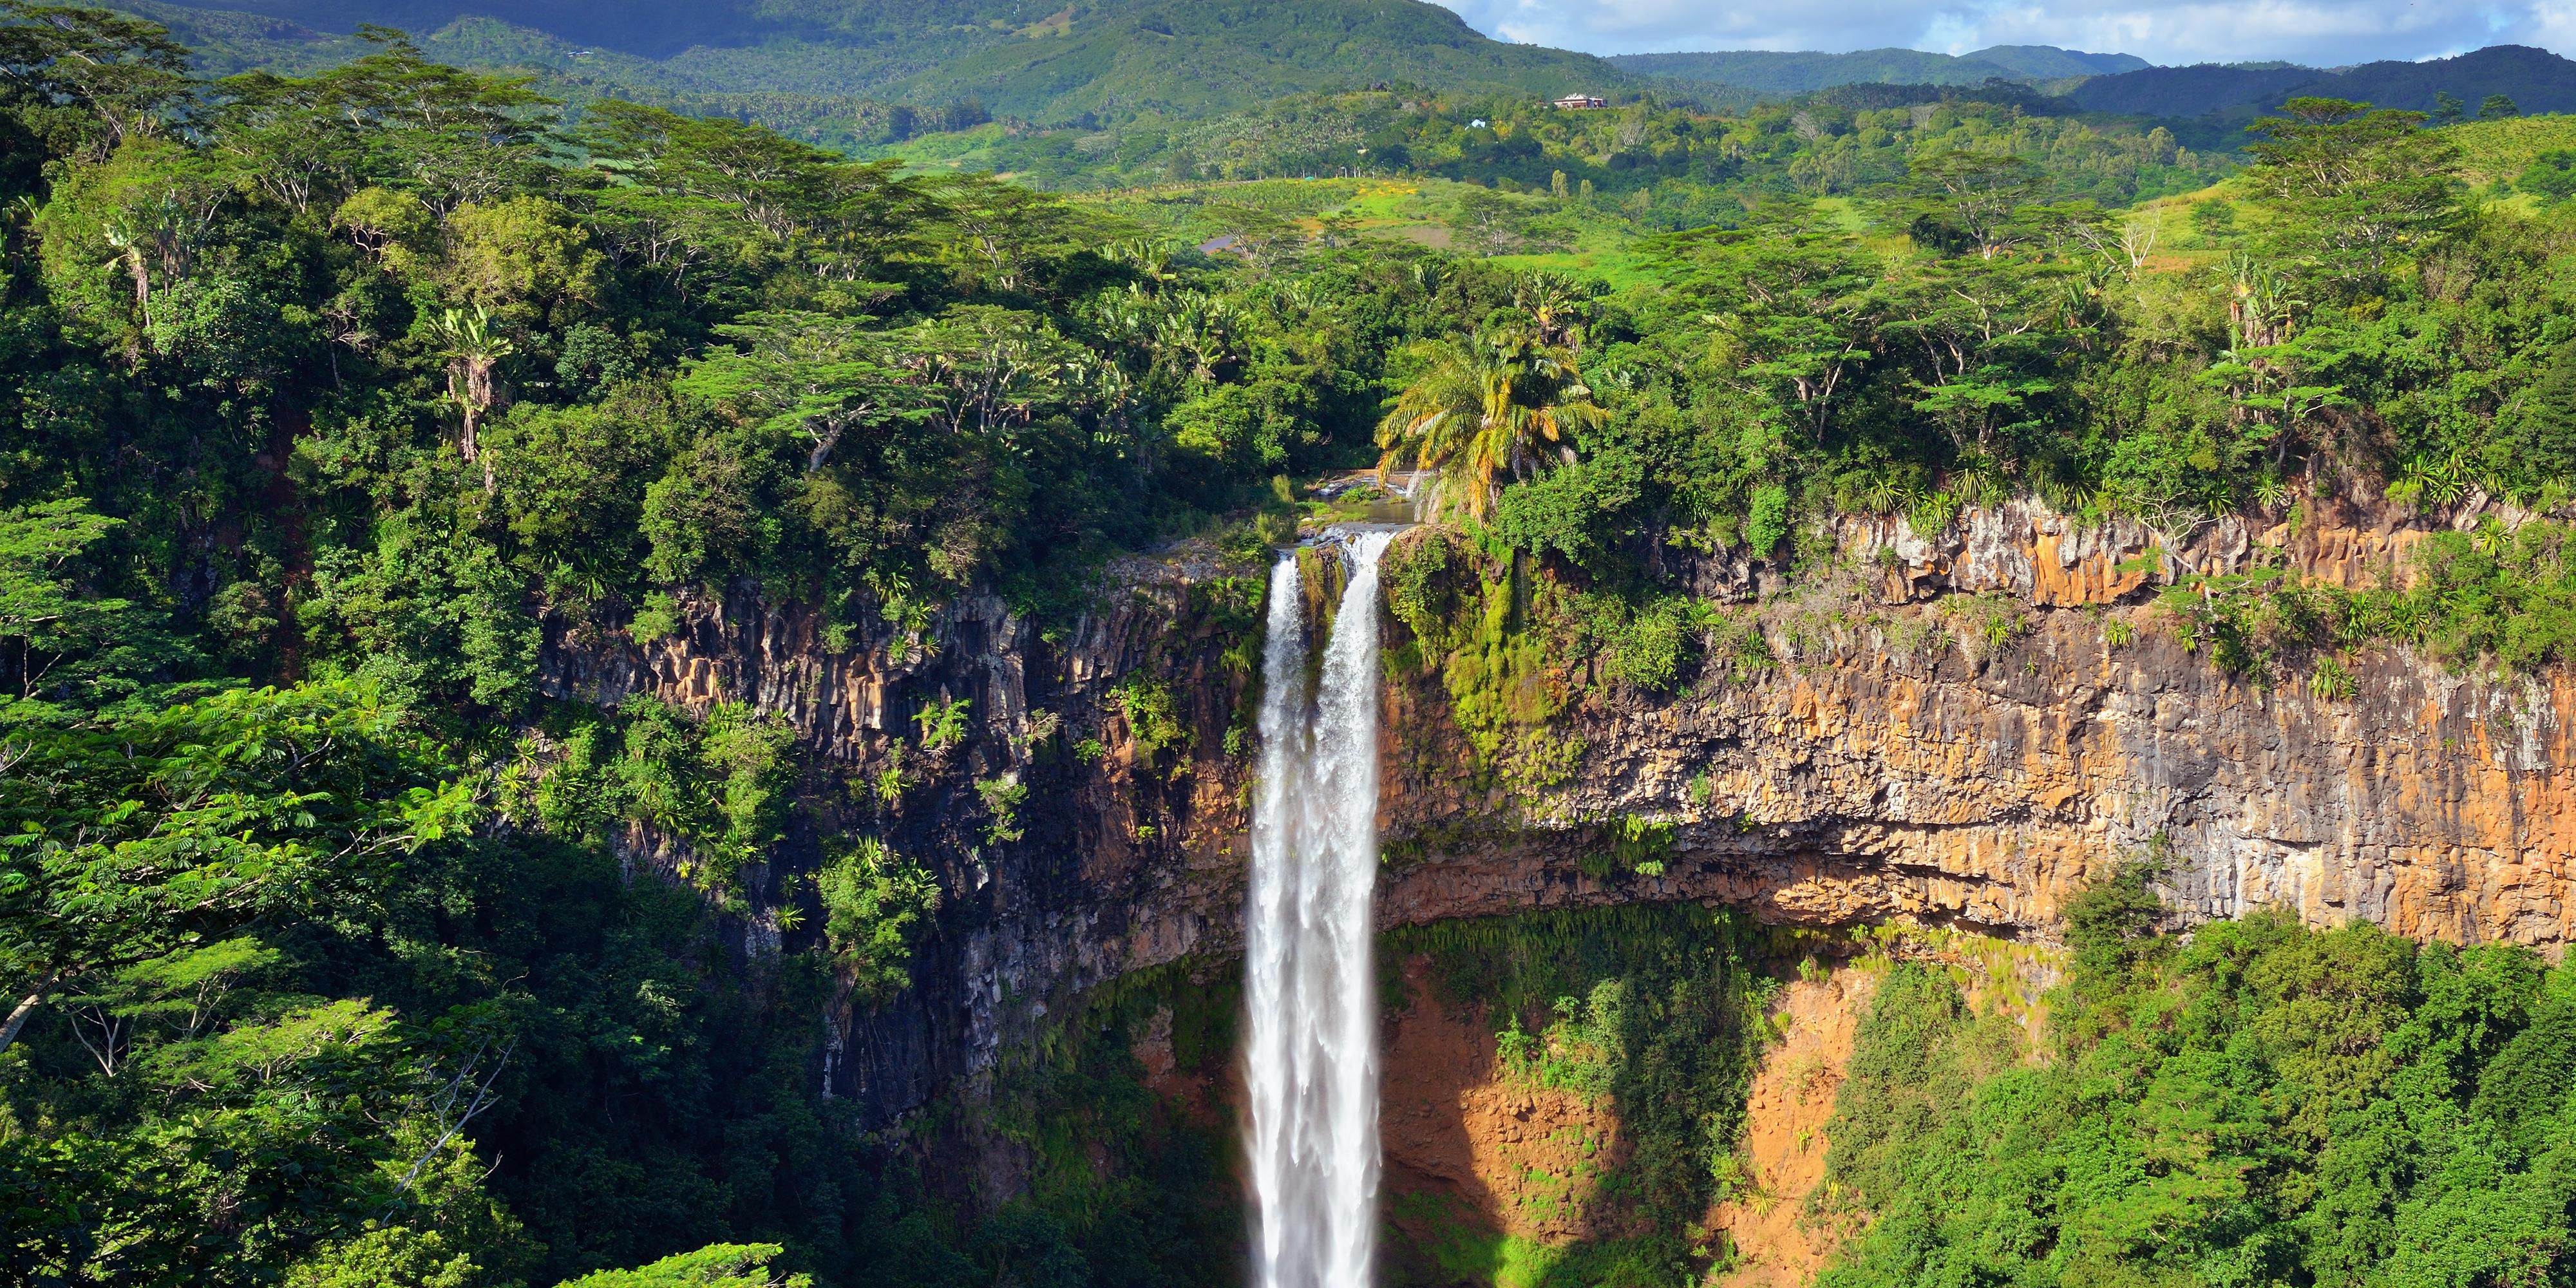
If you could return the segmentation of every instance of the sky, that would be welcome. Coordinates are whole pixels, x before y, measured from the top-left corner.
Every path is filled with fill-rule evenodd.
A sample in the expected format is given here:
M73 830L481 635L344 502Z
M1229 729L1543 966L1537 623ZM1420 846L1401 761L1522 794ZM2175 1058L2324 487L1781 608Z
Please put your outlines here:
M2161 64L2279 59L2317 66L2445 56L2499 43L2531 44L2576 57L2576 0L2044 0L1465 0L1439 0L1479 30L1498 38L1598 53L1752 49L1841 51L1890 46L1958 53L1997 44L2041 44L2100 52L2127 52Z

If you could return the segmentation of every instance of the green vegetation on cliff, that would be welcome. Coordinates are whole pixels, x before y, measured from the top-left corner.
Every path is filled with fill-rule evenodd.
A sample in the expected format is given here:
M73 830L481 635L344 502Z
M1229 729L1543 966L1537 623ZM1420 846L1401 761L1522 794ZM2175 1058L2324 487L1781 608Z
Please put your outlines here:
M1878 990L1837 1102L1827 1168L1840 1202L1870 1219L1819 1283L1835 1288L1963 1283L2445 1285L2561 1282L2567 1274L2576 1199L2568 1099L2576 1074L2576 977L2519 946L2416 945L2366 925L2319 932L2270 911L2199 926L2186 937L2158 929L2156 904L2136 870L2069 908L2071 973L2050 1001L2043 1035L1969 1009L1948 977L1900 964Z
M1763 929L1740 915L1690 906L1648 906L1520 914L1407 928L1381 936L1381 969L1395 973L1417 954L1426 962L1431 990L1390 1004L1455 1011L1494 1035L1496 1067L1503 1081L1575 1093L1614 1112L1624 1146L1567 1190L1594 1213L1585 1225L1599 1234L1566 1247L1543 1247L1504 1237L1429 1192L1397 1197L1390 1273L1398 1283L1494 1282L1500 1270L1528 1288L1669 1284L1708 1267L1715 1253L1699 1224L1729 1182L1751 1074L1771 1033L1762 1010L1779 986L1766 970L1795 933Z
M2568 372L2575 329L2564 202L2466 191L2458 173L2524 173L2559 120L2424 128L2416 115L2301 99L2255 134L2252 168L2192 199L2109 209L2049 192L2061 173L1992 143L1909 153L1905 177L1861 199L1772 197L1719 224L1642 242L1622 268L1636 285L1529 282L1465 344L1418 351L1404 371L1416 384L1380 427L1391 465L1430 465L1474 539L1530 556L1571 591L1618 596L1631 623L1653 622L1694 554L1788 563L1829 557L1821 533L1837 515L1900 516L1926 538L1946 530L1963 509L2034 494L2083 524L2121 518L2143 524L2160 550L2182 549L2223 516L2292 533L2350 504L2452 523L2382 589L2324 592L2270 569L2180 588L2173 620L2230 667L2271 683L2303 673L2314 658L2383 639L2422 646L2463 666L2530 667L2564 658L2564 511L2576 481ZM1514 372L1479 409L1440 412L1465 363L1453 350ZM1531 398L1542 389L1582 391L1578 417Z

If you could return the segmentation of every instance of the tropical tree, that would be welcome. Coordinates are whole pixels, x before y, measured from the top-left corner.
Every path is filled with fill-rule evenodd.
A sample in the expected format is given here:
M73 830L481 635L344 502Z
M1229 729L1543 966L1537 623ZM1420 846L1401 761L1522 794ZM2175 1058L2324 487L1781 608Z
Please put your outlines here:
M1399 397L1378 428L1382 474L1410 459L1413 468L1441 470L1444 496L1458 499L1470 515L1481 519L1499 494L1502 474L1525 479L1543 467L1548 447L1570 463L1576 430L1606 421L1570 351L1518 330L1479 333L1430 348L1423 372Z
M1800 419L1819 443L1825 438L1830 413L1848 397L1862 368L1877 356L1873 333L1887 304L1881 297L1881 267L1867 251L1840 233L1795 233L1785 236L1733 230L1706 239L1690 250L1688 290L1709 310L1700 317L1710 331L1709 361L1743 389L1774 400L1784 414Z
M188 51L157 24L92 7L0 0L0 106L46 142L49 150L101 162L127 141L163 135L187 116L196 89L187 75Z
M2422 129L2425 113L2382 109L2340 99L2300 97L2287 100L2281 116L2260 118L2247 129L2258 137L2245 147L2258 161L2248 177L2287 216L2285 242L2338 280L2353 281L2380 273L2389 258L2451 227L2461 214L2449 171L2459 154L2456 143Z
M1918 157L1909 163L1916 215L1913 232L1920 240L1957 242L1987 260L2034 235L2037 230L2026 209L2039 185L2030 165L2012 155L1966 149L1946 149Z
M0 1052L15 1041L27 1020L49 997L114 971L221 940L262 913L291 904L325 883L364 881L381 863L471 825L477 810L436 742L361 685L227 691L192 703L110 717L29 722L0 745L0 948L0 973L11 993L0 1027Z
M0 512L0 694L25 699L81 693L94 700L137 685L134 677L167 670L188 653L162 630L162 615L121 598L90 593L78 572L85 551L122 526L122 520L93 513L81 499L63 499Z
M1521 211L1511 198L1480 188L1470 187L1458 198L1451 212L1452 227L1470 235L1480 255L1490 257L1507 251L1518 239L1517 225Z
M809 269L824 280L848 282L861 279L888 255L919 246L918 230L945 208L929 200L917 183L898 177L891 162L852 163L821 149L724 117L698 118L615 100L603 100L586 109L581 141L593 164L616 182L612 190L705 202L743 221L774 246L800 248ZM993 195L1009 209L979 248L989 257L1009 257L1019 249L1011 234L1062 204L1007 184L961 180L951 186L956 193ZM678 210L666 202L658 206L665 222ZM707 231L699 228L692 239L707 240Z
M865 329L868 318L848 319L813 313L784 312L748 315L739 322L715 328L719 335L743 344L743 350L718 349L691 367L679 388L731 408L762 424L791 431L810 443L804 468L810 474L823 468L846 433L853 428L919 422L931 416L933 395L901 367L901 339Z
M480 455L477 433L481 419L501 402L501 389L494 373L500 361L517 351L509 337L493 325L488 311L478 304L470 315L459 309L447 309L431 323L445 361L448 396L461 410L460 450L466 462L476 462ZM483 465L487 492L494 487L494 475L488 462Z
M1581 283L1563 274L1541 271L1524 275L1514 282L1513 305L1527 315L1540 340L1549 344L1561 344L1578 351L1582 346L1583 316L1589 297Z

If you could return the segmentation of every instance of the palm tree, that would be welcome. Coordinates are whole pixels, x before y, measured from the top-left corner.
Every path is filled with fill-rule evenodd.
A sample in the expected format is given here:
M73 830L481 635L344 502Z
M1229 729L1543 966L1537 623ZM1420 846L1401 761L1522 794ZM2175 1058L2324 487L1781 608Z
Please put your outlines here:
M1526 314L1541 341L1579 351L1582 343L1581 318L1586 299L1578 283L1565 275L1544 271L1522 275L1514 284L1514 306Z
M1429 368L1400 395L1379 427L1380 473L1400 467L1409 453L1414 468L1441 471L1444 496L1462 499L1470 516L1481 519L1501 490L1501 475L1526 479L1544 465L1547 446L1571 463L1575 430L1607 420L1568 350L1516 329L1465 336L1437 348Z
M470 316L460 309L448 309L431 324L445 360L449 399L461 409L462 421L460 448L464 461L476 462L480 455L478 428L482 417L501 402L501 390L493 375L498 363L516 352L512 341L495 325L487 310L478 305ZM493 489L492 465L487 461L483 463L487 493Z

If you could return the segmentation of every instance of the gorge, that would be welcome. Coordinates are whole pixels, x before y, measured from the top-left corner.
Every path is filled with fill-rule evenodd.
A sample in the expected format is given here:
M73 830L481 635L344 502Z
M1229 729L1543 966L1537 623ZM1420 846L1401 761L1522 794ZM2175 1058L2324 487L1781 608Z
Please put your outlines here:
M1901 521L1845 528L1834 572L1785 587L1759 565L1704 560L1686 574L1739 616L1711 627L1700 677L1669 697L1587 679L1583 658L1506 679L1558 688L1562 707L1525 727L1572 757L1552 781L1485 759L1457 711L1474 693L1424 661L1425 633L1406 623L1426 590L1459 598L1418 621L1432 632L1459 629L1477 585L1512 578L1437 527L1384 543L1391 608L1371 609L1366 576L1314 546L1268 569L1260 619L1210 604L1255 571L1190 548L1120 566L1124 596L1054 647L971 602L941 626L943 646L925 661L815 649L792 615L735 622L712 618L652 650L549 651L549 684L612 705L636 690L683 703L729 695L775 710L816 747L865 768L895 693L970 695L998 766L1040 708L1103 740L1097 765L1028 763L1026 825L1038 843L943 877L967 892L922 946L915 991L877 1012L844 1014L829 1089L890 1124L944 1094L974 1099L1019 1046L1124 977L1224 986L1241 958L1253 1086L1230 1090L1223 1053L1158 1078L1220 1114L1251 1105L1252 1158L1298 1154L1262 1135L1260 1074L1311 1071L1284 1058L1272 999L1360 981L1290 971L1264 937L1264 848L1318 825L1326 780L1350 785L1329 733L1335 684L1379 676L1386 724L1376 737L1381 930L1552 911L1702 904L1746 910L1759 924L1836 931L1894 921L2019 943L2045 955L2068 900L2130 859L2156 852L2167 901L2186 922L2279 906L2322 928L2360 919L2427 940L2563 943L2570 756L2565 688L2544 680L2478 680L2393 649L2352 660L2353 688L2260 687L2189 649L2167 612L2147 601L2161 582L2270 566L2360 586L2390 574L2425 528L2388 511L2330 510L2300 531L2213 524L2159 564L2136 525L2083 526L2030 502L1972 510L1951 531L1919 536ZM1122 700L1138 681L1169 685L1190 734L1176 763L1141 749ZM1272 770L1269 757L1307 745L1297 720L1309 638L1329 638L1313 747L1320 780ZM1003 1140L958 1139L999 1194L1021 1184L1030 1160ZM1367 1048L1341 1002L1294 1009L1310 1040ZM1225 735L1258 692L1260 765L1232 753ZM1387 637L1383 663L1358 656L1353 612ZM1148 1069L1173 1070L1172 1038L1149 1036ZM1308 1106L1348 1108L1342 1093L1305 1081ZM1264 651L1259 685L1235 657L1257 636ZM1316 1165L1352 1137L1318 1137L1302 1157Z
M497 25L309 40L266 20L193 10L184 49L157 0L107 9L0 1L0 1074L0 1283L231 1288L1798 1288L2437 1288L2576 1283L2576 965L2566 964L2576 772L2576 122L2452 80L2433 114L2300 96L2252 125L2097 114L2009 84L1839 87L1778 102L1519 83L1429 5L1370 37L1426 82L1162 84L1209 49L1342 75L1350 6L1262 3L1200 25L893 6L869 59L972 46L1089 103L1078 120L693 82L629 102L633 63L587 48L528 79Z

